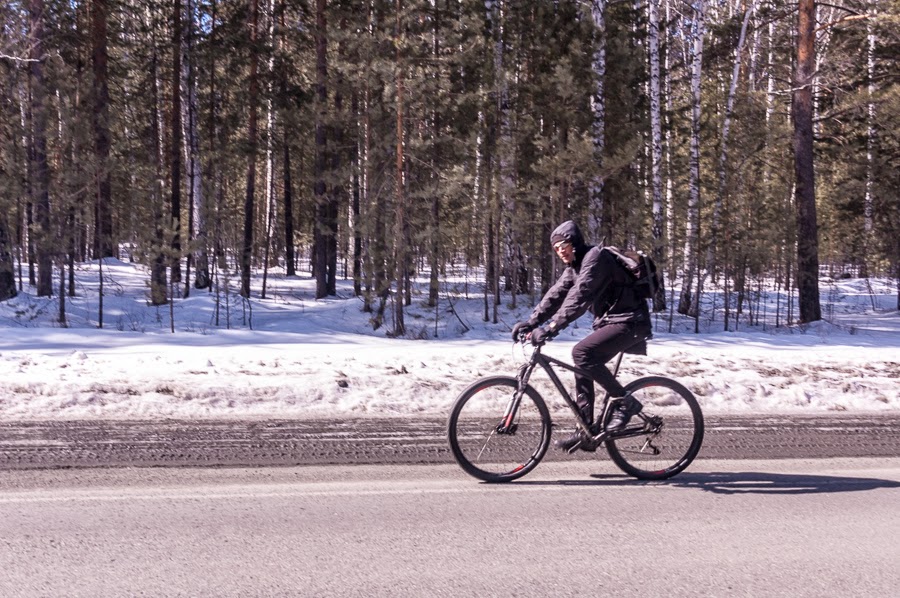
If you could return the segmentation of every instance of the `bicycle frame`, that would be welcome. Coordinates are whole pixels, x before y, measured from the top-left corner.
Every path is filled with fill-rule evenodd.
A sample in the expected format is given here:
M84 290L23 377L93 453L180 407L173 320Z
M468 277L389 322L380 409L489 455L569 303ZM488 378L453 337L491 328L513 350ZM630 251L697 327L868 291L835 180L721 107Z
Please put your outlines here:
M567 390L553 366L557 366L581 376L587 377L600 385L598 380L589 372L550 356L542 354L540 345L533 352L529 361L521 366L517 375L518 388L508 406L502 422L497 429L497 433L515 433L515 416L521 402L521 398L536 367L540 366L546 373L575 416L576 424L586 436L599 443L603 441L608 434L602 430L599 435L594 435L590 429L593 423L584 419L576 403ZM607 411L610 406L610 396L607 391L603 396L600 421L606 421ZM617 376L624 354L619 352L613 371L613 376ZM622 435L621 431L616 436Z
M519 478L533 470L544 457L554 434L554 416L545 397L555 389L575 417L577 434L555 444L570 454L577 450L593 452L603 445L614 463L626 473L640 479L657 480L666 479L683 471L695 458L702 444L704 428L701 407L691 392L676 380L654 375L637 377L624 386L625 392L637 401L641 408L632 410L628 424L607 431L608 421L621 402L607 392L596 409L600 416L596 429L588 419L581 416L576 400L561 379L567 376L559 368L603 386L591 373L595 368L588 365L583 369L542 353L540 344L530 352L526 349L515 376L497 375L483 377L471 383L459 396L453 406L448 422L448 440L455 459L466 472L486 482L508 482ZM552 385L541 382L541 391L529 382L539 367L545 371ZM609 367L617 377L624 355L620 353ZM525 344L525 335L519 335L516 340Z

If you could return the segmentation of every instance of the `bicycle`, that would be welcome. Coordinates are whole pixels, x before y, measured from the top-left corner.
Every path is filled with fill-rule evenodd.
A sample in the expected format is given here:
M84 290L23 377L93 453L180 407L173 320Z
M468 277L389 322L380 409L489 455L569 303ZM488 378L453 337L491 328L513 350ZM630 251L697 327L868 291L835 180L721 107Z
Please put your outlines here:
M580 449L594 451L603 444L612 461L625 473L642 480L660 480L670 478L687 468L700 451L704 434L704 422L701 409L694 395L678 381L659 376L642 377L627 384L624 388L643 404L643 410L633 417L625 428L610 433L604 429L616 405L607 392L599 404L599 433L592 433L591 422L585 420L553 367L557 366L596 380L591 374L577 367L542 353L542 346L535 346L528 361L521 365L516 376L491 376L476 381L462 392L452 408L448 423L448 440L457 463L469 474L486 482L507 482L520 478L534 469L544 457L549 445L553 424L545 401L529 381L537 366L543 369L575 416L576 425L585 436ZM616 377L626 350L618 355L613 372ZM519 342L525 345L526 337L520 334Z

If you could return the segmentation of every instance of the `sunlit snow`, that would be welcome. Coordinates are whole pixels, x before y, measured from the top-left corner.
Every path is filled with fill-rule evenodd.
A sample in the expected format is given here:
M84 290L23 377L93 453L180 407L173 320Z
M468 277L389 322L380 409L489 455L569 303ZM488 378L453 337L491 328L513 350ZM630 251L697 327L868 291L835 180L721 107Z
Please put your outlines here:
M281 272L269 273L266 299L259 299L262 276L254 278L254 297L248 311L235 293L220 297L219 324L215 323L215 295L192 289L191 297L160 308L147 306L147 272L131 263L108 259L104 263L103 329L98 328L98 263L82 265L77 274L77 298L66 298L67 328L58 324L59 301L26 293L0 304L0 415L4 420L134 418L304 418L376 416L445 416L458 393L478 377L496 374L513 375L526 353L507 338L513 322L527 317L535 298L520 295L516 309L505 294L497 323L484 322L483 286L475 273L458 272L442 285L438 309L425 307L426 278L406 314L407 338L391 339L391 304L386 308L386 326L374 331L349 281L340 281L338 297L314 300L314 282L307 273L287 279ZM707 413L900 411L900 320L893 281L832 280L824 277L820 284L824 320L809 326L775 327L777 308L783 323L786 295L765 290L757 307L767 324L748 328L743 314L736 332L722 332L722 314L701 323L704 334L693 334L693 321L676 315L673 334L659 317L647 357L626 356L621 376L626 381L645 374L672 376L693 390ZM584 317L546 347L549 353L569 361L572 345L585 335L591 321ZM551 405L559 405L544 375L535 375L535 383Z

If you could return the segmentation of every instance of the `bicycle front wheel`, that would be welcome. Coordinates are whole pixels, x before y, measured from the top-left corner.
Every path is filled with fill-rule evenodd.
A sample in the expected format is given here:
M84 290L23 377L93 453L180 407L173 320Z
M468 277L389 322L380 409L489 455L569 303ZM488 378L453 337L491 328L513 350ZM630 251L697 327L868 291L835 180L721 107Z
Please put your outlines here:
M704 434L703 416L697 400L689 390L674 380L660 377L648 377L635 380L624 388L643 404L643 410L633 418L625 430L617 433L605 442L609 454L613 462L626 473L640 479L657 480L669 478L683 471L695 458L701 447Z
M549 412L542 398L533 388L527 387L522 396L517 410L510 425L504 425L504 417L517 389L517 379L509 377L493 377L479 380L462 392L453 407L448 424L448 440L455 459L468 474L487 482L507 482L519 478L534 469L543 457L549 445L551 425Z

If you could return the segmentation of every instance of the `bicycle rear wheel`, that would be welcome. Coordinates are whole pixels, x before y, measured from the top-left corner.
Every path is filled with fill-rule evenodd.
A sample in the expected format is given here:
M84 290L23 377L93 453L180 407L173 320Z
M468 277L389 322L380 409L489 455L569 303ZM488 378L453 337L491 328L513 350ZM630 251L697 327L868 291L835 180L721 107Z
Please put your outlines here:
M509 377L493 377L479 380L463 391L453 407L448 424L448 440L455 459L468 474L487 482L507 482L518 478L533 470L543 457L549 445L551 426L549 411L540 395L532 387L527 387L523 394L511 427L505 428L501 425L508 406L514 396L517 386L517 379Z
M626 473L640 479L657 480L669 478L683 471L695 458L701 447L704 434L704 424L702 412L696 399L688 389L673 380L661 377L647 377L633 381L624 388L643 404L643 410L633 418L624 431L617 433L605 442L608 453L615 464Z

